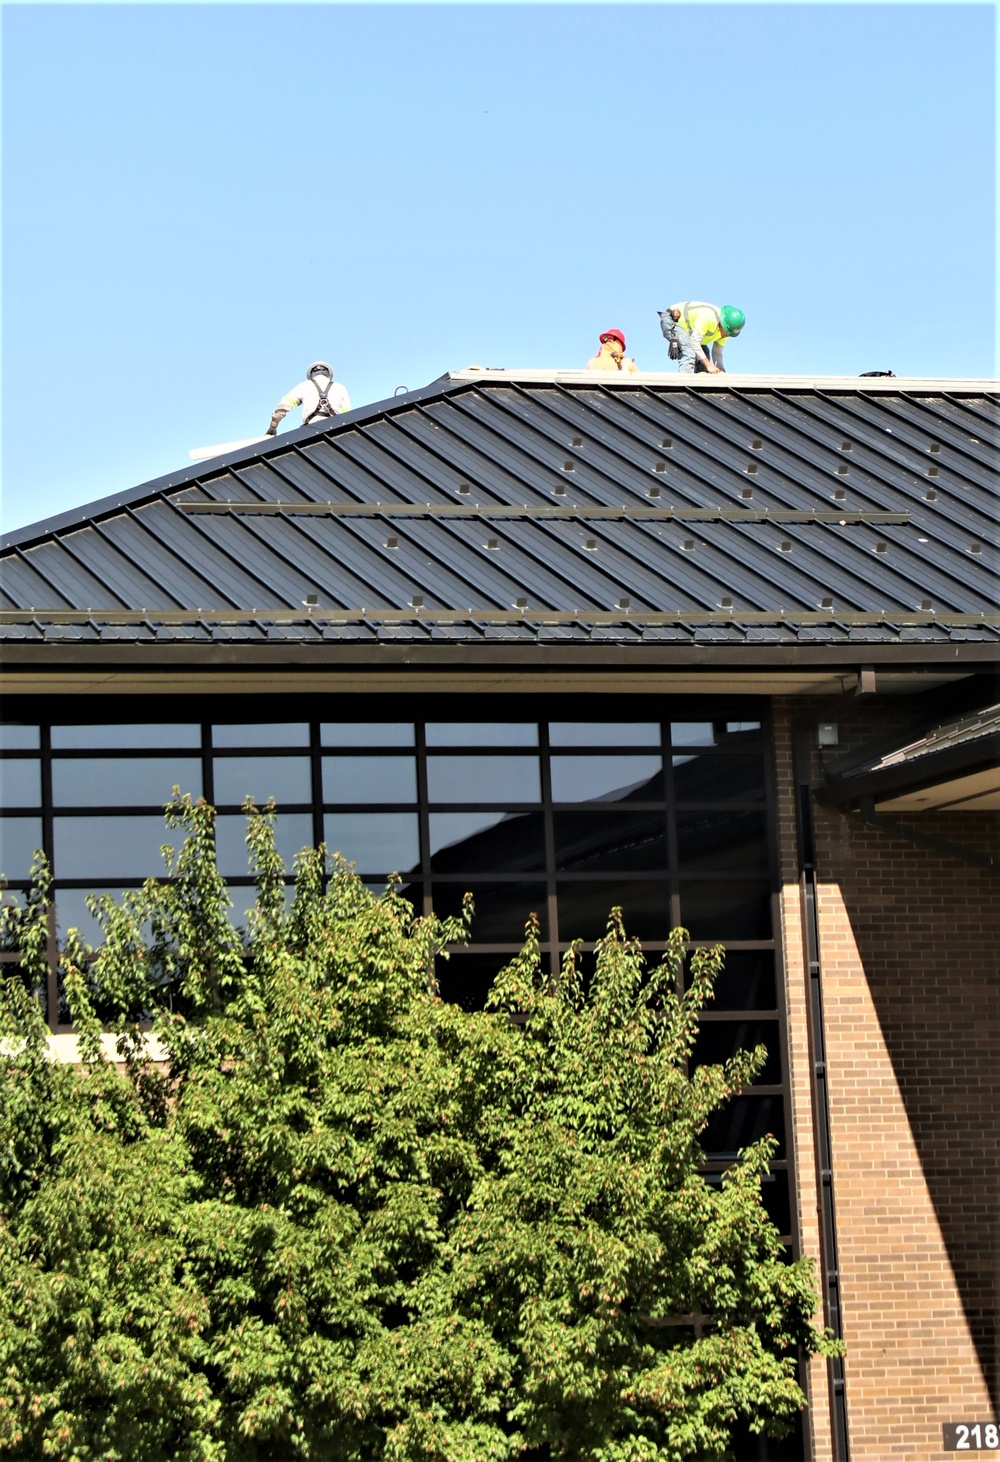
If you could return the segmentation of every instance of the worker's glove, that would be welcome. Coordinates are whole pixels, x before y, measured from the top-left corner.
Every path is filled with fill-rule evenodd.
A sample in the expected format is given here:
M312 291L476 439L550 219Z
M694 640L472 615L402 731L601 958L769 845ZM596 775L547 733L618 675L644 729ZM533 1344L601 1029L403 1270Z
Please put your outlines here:
M275 435L279 424L287 412L279 408L274 411L266 435Z

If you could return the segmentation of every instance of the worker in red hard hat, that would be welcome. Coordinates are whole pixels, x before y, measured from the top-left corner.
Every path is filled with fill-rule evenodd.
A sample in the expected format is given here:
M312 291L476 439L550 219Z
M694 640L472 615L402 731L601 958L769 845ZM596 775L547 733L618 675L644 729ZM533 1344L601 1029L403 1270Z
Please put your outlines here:
M603 332L599 337L600 345L598 353L587 362L587 369L602 371L638 371L634 359L625 358L626 338L621 329L611 329Z

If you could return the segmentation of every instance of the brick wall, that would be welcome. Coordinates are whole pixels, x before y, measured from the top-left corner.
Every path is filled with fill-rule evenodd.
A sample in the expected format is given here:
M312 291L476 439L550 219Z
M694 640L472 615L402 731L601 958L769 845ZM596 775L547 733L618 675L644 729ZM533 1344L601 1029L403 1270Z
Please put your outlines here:
M941 1423L950 1420L995 1420L998 1397L998 1273L1000 1269L1000 881L977 868L863 825L857 817L815 809L821 961L844 1337L849 1348L845 1367L851 1462L943 1458ZM804 965L791 781L792 725L837 720L842 750L915 719L912 701L776 702L776 722L786 974L800 1217L804 1252L818 1252L818 1208L806 1019L808 972ZM895 820L981 851L1000 852L1000 819L992 814L900 814ZM823 1380L815 1366L811 1386L816 1462L832 1456Z

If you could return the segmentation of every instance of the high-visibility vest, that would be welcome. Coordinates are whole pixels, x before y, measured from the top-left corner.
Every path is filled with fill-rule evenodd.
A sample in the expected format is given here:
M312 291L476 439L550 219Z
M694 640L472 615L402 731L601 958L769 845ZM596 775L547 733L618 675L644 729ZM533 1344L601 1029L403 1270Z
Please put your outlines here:
M680 317L678 324L690 334L699 334L702 344L710 345L725 339L721 324L721 314L719 308L707 302L697 301L688 301L675 304L671 308L680 310Z

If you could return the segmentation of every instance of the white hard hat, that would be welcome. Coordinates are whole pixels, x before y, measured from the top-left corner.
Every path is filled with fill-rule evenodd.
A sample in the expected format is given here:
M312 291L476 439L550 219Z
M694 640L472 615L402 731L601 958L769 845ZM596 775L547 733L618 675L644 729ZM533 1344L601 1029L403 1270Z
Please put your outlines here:
M307 377L311 377L315 372L320 371L326 374L332 379L333 374L331 366L327 363L323 361L315 361L309 367L307 373Z

